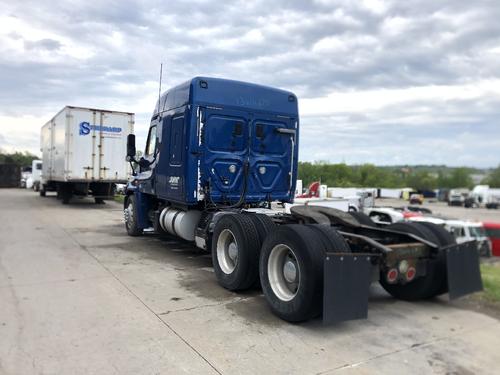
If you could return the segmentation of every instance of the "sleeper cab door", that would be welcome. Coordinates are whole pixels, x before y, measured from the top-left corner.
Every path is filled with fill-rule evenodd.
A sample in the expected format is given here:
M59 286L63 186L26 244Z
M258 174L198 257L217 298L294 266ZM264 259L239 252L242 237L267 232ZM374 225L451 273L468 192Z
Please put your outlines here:
M185 190L186 186L184 171L186 144L186 115L185 106L181 109L170 113L163 118L162 125L162 145L161 150L162 154L157 169L157 175L156 179L157 185L157 195L162 198L181 203L185 203Z
M295 134L294 121L291 119L268 117L257 114L255 119L252 121L251 134L250 157L251 182L249 190L249 194L255 199L260 200L267 199L276 200L286 200L290 198L290 193L292 186L293 161L295 150Z

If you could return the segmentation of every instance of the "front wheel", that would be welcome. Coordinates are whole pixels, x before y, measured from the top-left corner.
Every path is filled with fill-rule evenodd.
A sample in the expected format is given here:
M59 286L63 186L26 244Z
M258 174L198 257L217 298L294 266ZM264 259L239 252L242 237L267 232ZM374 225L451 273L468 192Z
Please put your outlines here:
M136 199L134 195L130 195L126 200L124 211L125 224L128 236L140 236L143 232L142 228L139 228L137 218L137 206Z

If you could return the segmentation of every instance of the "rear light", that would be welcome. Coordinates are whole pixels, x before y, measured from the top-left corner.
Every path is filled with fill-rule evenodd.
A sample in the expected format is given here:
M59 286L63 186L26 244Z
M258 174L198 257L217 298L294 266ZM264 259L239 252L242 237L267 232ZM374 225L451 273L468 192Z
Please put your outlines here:
M414 279L416 274L416 269L413 267L409 267L406 273L406 277L407 281L410 281Z
M388 283L392 283L396 282L396 281L398 277L398 272L396 268L391 268L387 273L387 274L386 278Z
M399 271L401 274L405 274L408 271L409 265L407 260L402 260L399 264Z

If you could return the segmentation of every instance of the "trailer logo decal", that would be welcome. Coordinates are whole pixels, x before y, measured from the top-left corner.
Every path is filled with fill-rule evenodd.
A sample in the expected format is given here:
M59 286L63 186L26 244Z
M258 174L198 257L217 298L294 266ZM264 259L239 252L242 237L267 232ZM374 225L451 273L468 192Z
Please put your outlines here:
M122 132L122 128L118 127L105 126L101 125L92 125L88 122L81 122L79 125L79 135L87 135L89 134L91 130L93 130L107 134L115 135Z
M79 133L79 135L88 135L90 132L90 124L87 122L81 122L79 126L80 126Z

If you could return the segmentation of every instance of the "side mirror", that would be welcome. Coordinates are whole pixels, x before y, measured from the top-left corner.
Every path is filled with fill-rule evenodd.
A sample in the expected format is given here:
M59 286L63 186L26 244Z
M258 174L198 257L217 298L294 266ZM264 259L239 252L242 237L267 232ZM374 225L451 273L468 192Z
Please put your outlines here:
M136 153L135 139L135 135L133 134L129 134L127 137L127 159L134 160Z

